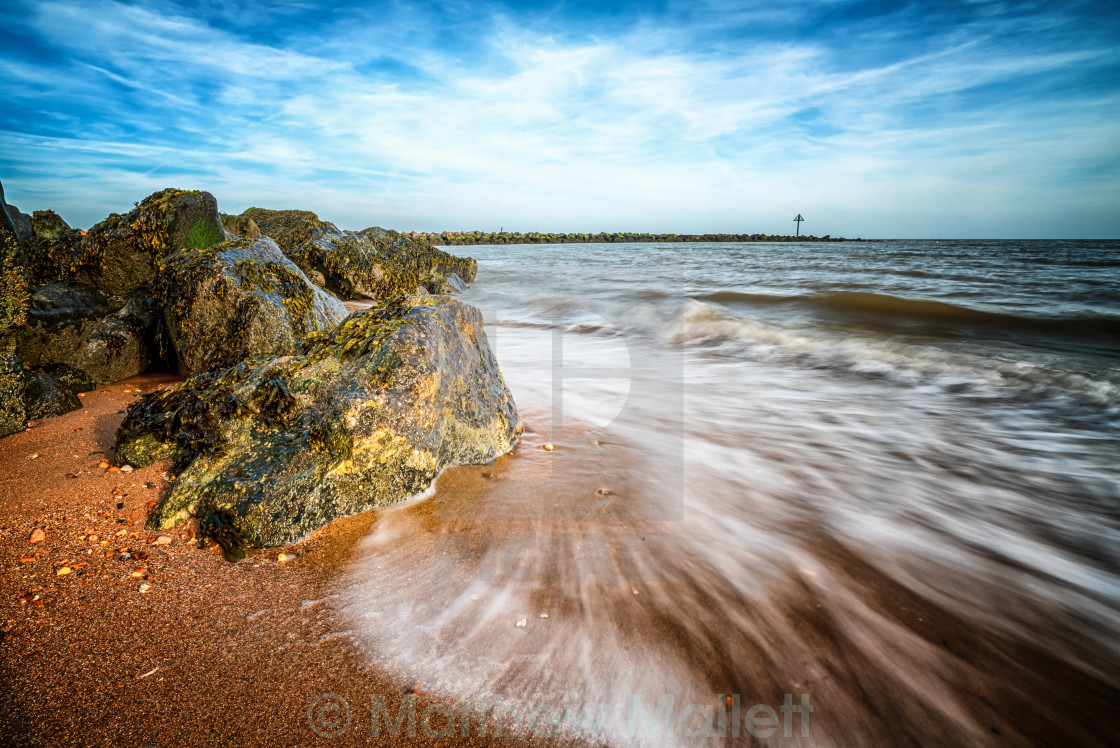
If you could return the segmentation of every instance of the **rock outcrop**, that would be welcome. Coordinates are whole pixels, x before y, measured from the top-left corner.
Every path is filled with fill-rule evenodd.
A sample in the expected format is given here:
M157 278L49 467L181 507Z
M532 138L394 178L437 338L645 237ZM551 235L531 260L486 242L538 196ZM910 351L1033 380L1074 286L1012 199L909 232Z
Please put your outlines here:
M178 371L183 377L230 366L248 357L267 354L283 355L296 352L300 340L308 333L332 329L349 313L340 301L319 289L286 257L269 237L253 239L233 238L207 248L183 250L163 258L151 285L157 300L162 304L169 333L178 361Z
M170 351L162 327L162 313L154 299L145 292L137 292L123 301L111 299L94 287L53 283L35 289L31 294L26 323L18 333L17 351L25 366L33 368L62 364L85 372L94 383L106 383L137 375L166 360Z
M27 420L24 399L24 383L22 373L22 363L16 353L16 332L23 324L26 318L28 294L27 289L27 272L22 249L15 223L11 219L8 206L4 198L3 187L0 183L0 437L24 430Z
M133 406L118 433L116 460L140 466L165 456L178 462L178 475L168 497L153 512L151 525L165 528L197 515L234 560L246 545L276 545L292 542L335 518L401 500L422 491L447 466L488 462L511 449L521 433L521 421L484 334L480 311L449 297L427 297L380 305L352 315L332 331L309 334L296 355L255 357L228 369L192 377L167 390L146 395Z
M222 227L214 197L207 192L166 189L146 197L133 211L123 215L114 214L92 228L81 241L79 255L73 264L76 280L93 286L107 296L125 297L143 288L155 274L162 258L178 250L207 248L226 239L226 233Z
M414 293L420 288L432 293L451 293L461 289L476 276L477 262L471 258L459 258L433 247L428 242L394 231L372 226L360 231L345 231L307 211L276 211L251 207L240 216L252 220L263 234L272 237L291 260L325 289L344 298L386 299Z

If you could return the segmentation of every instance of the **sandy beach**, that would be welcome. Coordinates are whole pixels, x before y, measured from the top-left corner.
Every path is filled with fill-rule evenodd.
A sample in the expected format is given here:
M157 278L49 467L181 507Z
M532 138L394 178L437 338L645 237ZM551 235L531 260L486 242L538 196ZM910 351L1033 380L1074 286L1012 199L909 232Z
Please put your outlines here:
M83 409L35 424L28 431L0 440L0 698L0 743L7 746L148 744L155 745L349 745L369 742L369 695L381 694L395 716L407 691L417 692L418 711L428 703L424 688L402 673L372 671L364 667L348 637L332 635L329 583L376 518L373 512L338 520L295 547L251 551L246 561L229 565L216 547L200 551L190 542L191 524L160 533L145 525L148 508L167 489L166 465L157 464L123 474L97 467L110 456L115 431L130 400L176 378L166 375L147 375L99 387L83 396ZM308 724L308 706L324 693L346 694L355 702L350 730L329 740L314 733ZM427 737L421 729L414 737L378 738L382 745L488 745L489 738ZM43 542L28 542L35 529L45 532ZM278 562L280 553L296 554L294 561ZM168 545L153 542L162 535L171 539ZM507 735L501 744L517 744Z

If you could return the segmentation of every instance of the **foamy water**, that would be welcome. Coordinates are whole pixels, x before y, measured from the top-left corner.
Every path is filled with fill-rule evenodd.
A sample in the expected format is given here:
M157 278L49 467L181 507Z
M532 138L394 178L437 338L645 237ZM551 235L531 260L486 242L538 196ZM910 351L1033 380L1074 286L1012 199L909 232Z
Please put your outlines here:
M831 745L1108 743L1117 734L1113 706L1120 692L1120 302L1116 244L894 243L855 245L581 245L468 248L479 260L479 276L464 298L483 310L492 344L528 427L523 444L493 465L448 471L429 498L383 511L344 581L342 614L353 621L374 663L407 671L437 700L510 708L505 730L524 729L533 709L558 716L560 738L625 745L750 744L745 725L730 726L754 704L772 708L780 724L763 742ZM668 696L670 722L653 735L657 710ZM804 699L812 714L780 708Z

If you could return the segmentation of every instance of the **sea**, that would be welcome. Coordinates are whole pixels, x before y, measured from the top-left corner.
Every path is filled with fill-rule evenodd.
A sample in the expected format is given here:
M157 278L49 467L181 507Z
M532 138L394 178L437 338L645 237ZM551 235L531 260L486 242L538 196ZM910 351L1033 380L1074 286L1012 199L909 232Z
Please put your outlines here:
M481 729L583 745L1116 745L1120 732L1120 241L883 240L866 242L504 245L450 248L478 259L478 276L460 299L481 309L487 336L522 415L526 432L514 453L489 465L453 468L420 498L382 511L347 572L339 610L352 624L373 664L409 674L429 698L452 706L437 722L461 737ZM470 707L482 716L461 732Z

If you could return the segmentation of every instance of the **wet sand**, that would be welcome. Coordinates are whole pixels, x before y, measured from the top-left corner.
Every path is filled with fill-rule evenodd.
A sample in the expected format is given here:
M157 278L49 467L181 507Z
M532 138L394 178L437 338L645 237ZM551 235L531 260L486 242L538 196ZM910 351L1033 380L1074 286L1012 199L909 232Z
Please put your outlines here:
M238 565L189 543L192 525L154 532L144 525L148 507L167 490L166 464L114 474L97 466L110 456L114 433L130 400L175 378L153 374L98 388L82 397L86 407L0 441L0 744L7 745L504 745L535 744L512 736L370 736L370 696L380 694L394 716L408 693L417 694L417 710L454 701L459 694L425 678L487 646L498 676L488 683L507 695L550 689L632 665L646 651L689 663L693 699L714 703L716 694L742 694L742 703L780 703L780 694L813 694L813 736L797 744L956 745L1106 745L1117 726L1111 711L1120 694L1045 651L979 628L892 580L826 534L804 527L799 542L842 583L830 591L813 585L811 574L766 580L770 609L705 584L705 562L664 553L640 556L665 561L681 575L630 567L626 543L673 534L676 522L643 520L629 508L650 490L637 452L626 444L598 443L585 431L548 436L529 427L515 453L488 464L445 471L432 497L339 520L292 547L253 551ZM450 608L466 603L487 548L519 534L568 542L532 548L520 563L500 565L488 578L491 589L524 597L527 623L501 617L468 611L439 630L432 661L390 665L394 656L360 631L361 606L395 577L401 597L384 601ZM309 706L324 693L345 696L353 710L349 729L334 738L319 737L309 726ZM607 537L610 570L571 581L581 539ZM923 663L948 690L930 695L907 691L908 680L921 688ZM591 674L564 669L572 647L589 649ZM938 702L955 706L958 724L927 708ZM897 669L867 656L895 647ZM866 632L853 631L834 616L867 621ZM448 574L425 577L442 555ZM621 700L628 694L591 692L592 697ZM28 543L35 528L45 530L44 542ZM392 631L398 642L408 642L413 631ZM168 546L148 543L162 534L172 539ZM390 537L375 544L380 522ZM280 553L295 553L295 560L279 563ZM727 744L752 744L746 735Z

